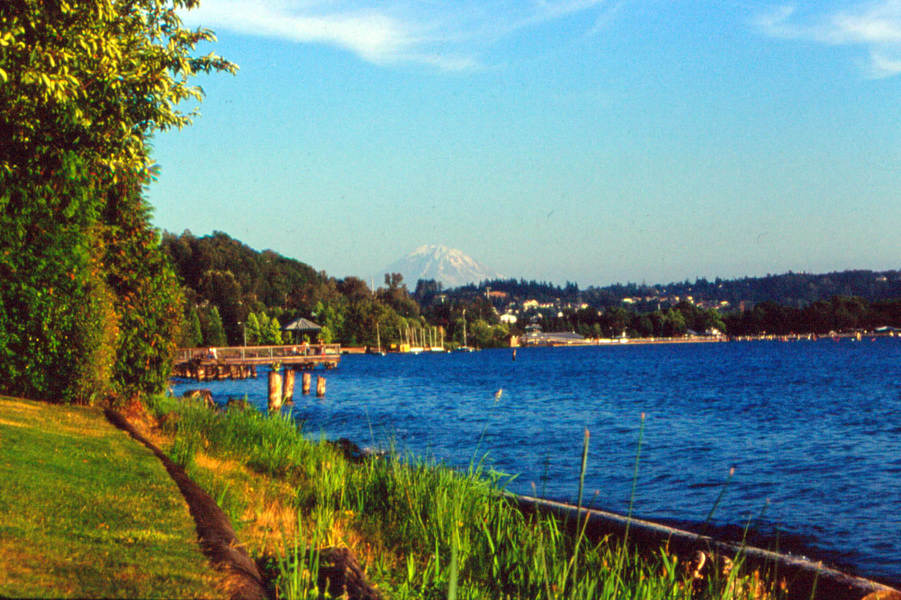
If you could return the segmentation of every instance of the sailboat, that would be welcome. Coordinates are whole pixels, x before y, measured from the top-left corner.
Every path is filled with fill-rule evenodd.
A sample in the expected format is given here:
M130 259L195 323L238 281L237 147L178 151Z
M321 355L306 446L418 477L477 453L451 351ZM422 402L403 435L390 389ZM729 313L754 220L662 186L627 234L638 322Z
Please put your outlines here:
M386 352L381 349L380 336L380 330L379 323L378 320L376 324L377 326L377 350L373 351L370 346L369 354L376 354L381 356L385 356Z
M458 351L468 352L472 352L476 349L467 345L466 314L466 309L464 309L462 314L463 318L463 345L457 348Z

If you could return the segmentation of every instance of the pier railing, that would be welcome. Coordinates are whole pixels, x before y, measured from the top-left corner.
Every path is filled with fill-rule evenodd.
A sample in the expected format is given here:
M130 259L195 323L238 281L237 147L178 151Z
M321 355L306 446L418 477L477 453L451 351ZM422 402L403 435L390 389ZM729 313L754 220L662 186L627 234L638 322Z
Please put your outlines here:
M299 344L297 345L257 346L182 348L177 350L176 359L176 364L189 362L193 360L212 360L226 363L261 362L276 362L281 361L288 362L308 357L341 356L341 344L315 344L306 346Z

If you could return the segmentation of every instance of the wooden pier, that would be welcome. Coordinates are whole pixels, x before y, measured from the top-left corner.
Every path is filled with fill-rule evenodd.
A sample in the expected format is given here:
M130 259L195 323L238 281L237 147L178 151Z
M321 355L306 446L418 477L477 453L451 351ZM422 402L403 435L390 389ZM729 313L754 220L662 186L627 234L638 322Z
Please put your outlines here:
M267 346L254 346L190 348L178 349L172 371L175 376L201 380L224 379L242 379L257 376L256 368L261 365L278 365L294 370L303 370L321 367L328 369L338 366L341 356L341 348L339 344L313 344L315 345Z

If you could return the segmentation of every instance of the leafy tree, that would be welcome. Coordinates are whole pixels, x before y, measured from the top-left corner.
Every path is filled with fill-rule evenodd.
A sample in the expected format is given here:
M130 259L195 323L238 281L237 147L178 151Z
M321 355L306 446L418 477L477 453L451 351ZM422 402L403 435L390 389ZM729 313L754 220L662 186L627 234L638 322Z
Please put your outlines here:
M337 282L337 289L349 303L360 302L369 299L372 295L371 291L364 281L356 277L351 276Z
M632 328L642 337L650 337L654 335L654 325L649 315L641 315L634 319L633 320Z
M203 335L197 310L194 305L190 305L185 321L183 325L182 335L178 344L182 347L199 347L203 342Z
M413 296L419 303L426 303L434 296L441 293L442 287L442 283L432 279L427 280L419 279L417 283Z
M623 334L630 320L628 312L622 307L617 306L606 309L603 315L604 330L609 337L617 337Z
M255 313L249 313L245 325L245 331L243 332L246 336L247 343L250 345L258 345L262 336L261 333L261 329L259 320Z
M19 165L16 173L0 166L0 282L0 386L0 390L36 398L60 401L87 401L109 392L115 341L118 331L112 295L102 276L99 253L95 243L96 207L92 182L83 159L72 152L54 154L45 149L40 155L57 161L47 166L40 164L39 157ZM10 147L0 143L0 152L7 153Z
M680 311L675 308L669 308L664 315L662 330L662 334L668 337L681 336L686 332L687 328L684 316Z
M319 336L324 343L332 343L334 340L334 334L330 327L324 325L321 330Z
M282 344L282 331L278 319L274 318L271 318L268 323L266 330L264 332L264 343L270 345L277 345Z
M206 313L206 318L201 321L203 332L204 346L214 346L219 347L227 345L227 342L224 329L218 308L215 306L211 306Z
M410 295L405 284L403 284L403 276L399 273L385 274L385 284L389 287L378 289L378 298L393 309L402 316L408 318L420 316L420 309L419 305Z
M242 290L234 274L229 270L210 269L201 276L198 291L201 298L217 306L221 316L227 339L227 343L238 345L243 341L243 332L238 323L246 320L246 309L242 300Z
M0 309L0 390L52 400L89 402L111 391L128 394L162 387L180 319L178 286L155 251L156 241L140 199L141 186L153 176L147 139L154 131L187 125L191 116L176 109L178 102L201 93L188 82L197 72L235 68L215 55L193 56L196 43L213 40L210 31L184 29L174 9L194 7L193 0L157 0L69 2L18 1L0 3L0 180Z
M149 211L140 196L140 189L133 183L122 181L110 190L102 215L102 232L105 254L106 280L115 297L115 306L121 333L116 344L116 360L113 373L115 389L121 396L128 397L159 391L164 387L170 373L177 340L180 333L183 298L180 287L170 264L160 249L156 232L150 226Z
M325 303L319 300L314 308L313 314L317 321L324 331L327 329L332 341L336 332L343 330L345 319L345 311L343 302L333 302ZM325 338L325 334L321 333L322 337ZM358 303L363 301L361 299Z
M185 30L175 9L196 7L196 0L136 0L126 3L104 0L88 2L45 2L38 0L6 2L0 10L0 108L7 136L1 169L14 173L35 157L60 151L76 150L97 177L131 175L143 182L151 170L147 137L151 132L189 125L192 115L178 111L177 104L188 98L201 99L202 91L189 82L196 73L217 70L235 71L235 66L212 54L200 57L192 55L197 44L215 39L211 31L201 29Z

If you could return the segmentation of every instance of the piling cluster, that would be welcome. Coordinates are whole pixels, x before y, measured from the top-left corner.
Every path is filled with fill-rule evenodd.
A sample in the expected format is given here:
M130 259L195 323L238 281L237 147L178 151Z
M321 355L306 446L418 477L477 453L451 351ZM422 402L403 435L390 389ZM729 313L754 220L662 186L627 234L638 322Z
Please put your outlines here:
M268 407L270 411L279 410L283 404L292 402L294 392L296 371L292 369L285 369L284 379L279 369L272 369L269 374L269 386ZM301 391L305 396L311 392L311 373L303 370L302 375ZM326 389L326 378L317 374L316 391L317 397L324 397Z
M216 361L195 359L174 365L174 376L193 379L199 382L215 380L258 378L257 365L230 364ZM283 376L280 364L275 364L270 367L268 383L269 389L268 404L269 410L279 410L283 404L292 402L295 388L296 369L289 367L285 367ZM311 393L311 373L305 369L302 373L301 389L303 394L307 395ZM326 390L326 378L317 374L316 383L316 397L324 397ZM327 368L333 366L331 363L323 363Z

